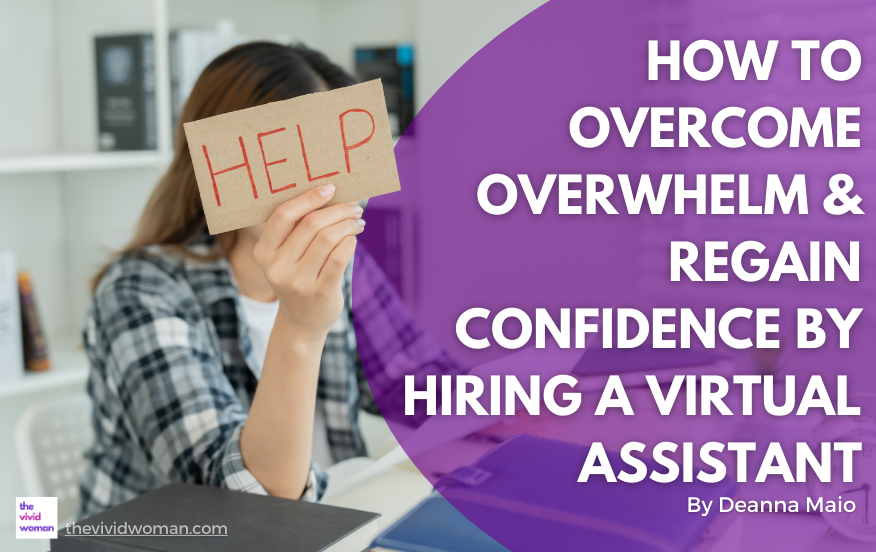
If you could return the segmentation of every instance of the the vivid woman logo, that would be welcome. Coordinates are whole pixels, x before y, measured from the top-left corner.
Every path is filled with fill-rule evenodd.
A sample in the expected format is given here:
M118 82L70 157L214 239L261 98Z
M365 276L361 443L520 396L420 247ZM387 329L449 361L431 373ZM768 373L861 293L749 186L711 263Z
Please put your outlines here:
M57 538L57 497L16 497L16 539L52 539Z

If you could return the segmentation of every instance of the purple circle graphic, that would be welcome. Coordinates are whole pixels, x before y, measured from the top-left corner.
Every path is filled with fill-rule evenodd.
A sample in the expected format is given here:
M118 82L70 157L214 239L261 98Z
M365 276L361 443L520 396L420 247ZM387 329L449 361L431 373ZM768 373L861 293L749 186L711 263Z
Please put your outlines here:
M876 391L876 378L867 341L873 330L872 235L868 198L874 175L868 119L876 90L871 62L875 10L857 1L677 2L552 0L502 33L458 70L422 109L395 148L402 191L370 200L365 216L370 225L359 241L367 250L353 264L353 311L361 362L378 405L411 460L460 513L510 550L687 550L721 536L741 513L719 511L720 499L797 503L829 493L797 478L797 443L808 443L818 453L818 426L829 414L823 407L776 417L765 408L767 379L778 405L790 389L798 406L813 376L820 376L835 411L846 388L848 403L876 418L876 403L857 394ZM684 386L670 411L661 413L645 374L659 375L659 391L666 397L674 375L722 375L730 386L708 412L702 378L689 398ZM630 483L596 474L579 483L579 475L595 442L604 448L614 476L636 469L618 453L629 442L640 442L645 480ZM746 512L744 543L780 543L800 533L778 518ZM599 147L581 147L569 127L579 109L593 106L606 115L608 135ZM642 312L648 324L642 344L629 350L616 347L621 315ZM726 447L710 454L724 465L723 475L702 459L702 446L711 443L754 442L745 477L739 478L740 455ZM632 415L618 407L595 413L609 375L621 373ZM745 63L747 42L753 40L760 60L777 40L768 76L757 78L754 64L743 81L734 78L735 66ZM778 471L755 483L771 442L780 444L796 481L788 482ZM824 343L805 349L799 339L801 307L819 312ZM489 214L478 201L479 184L496 173L509 178L517 200L498 182L485 194L492 205L513 204L506 214ZM436 413L429 417L425 398L413 401L414 414L406 414L405 375L423 392L435 375ZM656 40L659 56L671 55L670 41L679 41L677 81L666 63L649 79L649 40ZM654 446L667 441L678 447L664 453L680 467L676 479L662 483L649 476L671 471L654 460ZM673 282L673 242L688 243L699 255ZM848 80L833 80L856 63L843 47L823 57L829 43L849 40L861 53L861 68ZM456 326L464 312L477 308L490 312L465 323L466 334L486 348L463 345ZM642 190L641 175L649 175L654 197L641 199L641 212L631 214L629 194ZM459 398L478 384L455 377L470 372L485 384L477 401L484 413ZM875 467L876 441L854 456L864 478ZM654 347L659 309L667 311L669 348ZM854 537L854 524L827 516L812 521ZM682 331L684 310L716 338L713 346L695 330ZM802 79L800 40L820 41L809 53L809 79ZM546 382L563 373L574 376L578 384L559 383L545 404ZM581 140L596 138L599 129L594 116L579 123ZM509 415L505 399L509 374L521 384ZM689 496L715 500L711 512L691 512ZM843 319L862 309L845 335L829 310ZM750 401L733 376L754 376ZM703 200L678 198L679 186L691 194L702 186ZM502 334L510 343L522 334L527 346L512 349L500 343ZM383 271L398 293L381 286L374 271ZM660 212L653 208L664 179L667 192ZM863 516L865 496L846 495ZM571 416L558 414L577 397L582 401ZM519 397L531 394L531 376L539 376L534 402ZM502 323L493 323L500 311L519 308ZM722 319L735 309L750 309L746 317ZM641 322L630 322L628 339L642 332ZM717 50L690 48L698 40L708 40ZM806 197L791 194L798 174ZM842 200L858 196L860 215ZM822 441L849 439L849 428ZM557 344L567 322L569 347ZM634 138L637 113L649 107ZM716 67L722 64L715 78L696 80ZM831 214L832 204L850 209L844 214ZM445 374L454 391L442 395ZM821 134L812 129L821 108Z

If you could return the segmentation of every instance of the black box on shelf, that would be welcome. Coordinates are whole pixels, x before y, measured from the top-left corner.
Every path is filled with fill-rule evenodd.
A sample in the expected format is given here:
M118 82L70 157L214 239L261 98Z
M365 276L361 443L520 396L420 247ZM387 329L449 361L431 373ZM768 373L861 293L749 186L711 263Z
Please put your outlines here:
M157 148L157 128L155 72L155 54L152 34L134 34L126 35L95 37L99 140L100 151L131 150L153 150Z
M357 48L355 54L357 75L364 82L375 79L381 79L384 90L387 109L393 135L398 136L404 133L414 117L414 57L413 46L406 44L401 44L393 47Z

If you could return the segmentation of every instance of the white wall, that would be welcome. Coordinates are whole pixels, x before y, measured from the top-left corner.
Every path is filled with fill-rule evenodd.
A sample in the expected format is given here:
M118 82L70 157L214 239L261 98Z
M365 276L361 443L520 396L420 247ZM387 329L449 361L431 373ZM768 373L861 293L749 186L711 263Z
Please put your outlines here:
M70 296L67 292L66 246L63 202L64 191L57 175L51 174L13 176L0 176L0 248L12 248L16 254L18 268L29 270L32 274L40 314L47 334L56 335L68 329Z
M13 0L0 0L0 93L0 130L0 153L8 155L47 152L55 147L55 98L56 84L54 60L55 42L51 0L35 0L24 2Z
M218 19L229 18L235 21L238 30L255 38L270 38L285 37L323 51L332 60L351 72L354 65L354 47L391 45L401 42L413 42L416 48L416 77L418 109L470 57L505 29L547 0L260 0L256 2L242 2L235 0L214 0L206 11L202 0L169 0L170 28L183 27L205 28L214 26Z
M329 58L349 71L354 69L354 51L356 47L383 46L392 45L404 42L416 42L416 3L411 0L324 0L321 4L321 23L322 35L318 46Z
M211 0L207 3L203 0L168 0L168 7L170 28L213 28L219 19L230 19L235 22L238 32L249 36L254 39L282 39L311 44L318 41L322 37L321 14L321 1L314 0Z
M154 168L70 173L64 176L64 186L67 193L63 207L68 247L69 324L73 332L80 331L90 300L89 282L99 268L105 264L110 255L125 245L133 235L134 226L140 215L150 194L161 174Z
M416 28L417 62L416 71L417 109L421 107L447 79L480 49L507 28L547 0L416 0Z
M211 2L210 9L205 11L202 0L170 0L169 5L170 28L212 28L218 19L230 19L234 21L239 32L255 39L269 39L302 42L308 46L322 51L332 60L348 70L352 70L354 63L353 49L357 46L385 45L413 41L416 3L411 0L262 0L256 2L241 2L237 0L219 0Z
M0 0L0 91L0 155L32 154L52 151L56 146L56 104L55 39L52 0L37 0L26 2ZM68 318L68 296L65 292L65 255L63 205L63 189L56 174L0 176L0 248L15 249L19 268L31 270L38 299L43 305L41 312L48 331L59 331L66 325Z

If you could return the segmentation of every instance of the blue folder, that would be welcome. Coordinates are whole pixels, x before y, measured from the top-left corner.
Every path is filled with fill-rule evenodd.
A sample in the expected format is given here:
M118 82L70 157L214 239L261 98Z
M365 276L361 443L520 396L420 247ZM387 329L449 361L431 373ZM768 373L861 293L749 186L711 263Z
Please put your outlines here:
M506 548L485 533L467 519L436 491L378 537L371 546L388 548L408 552L509 552Z

